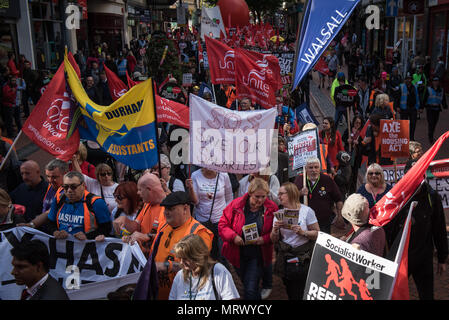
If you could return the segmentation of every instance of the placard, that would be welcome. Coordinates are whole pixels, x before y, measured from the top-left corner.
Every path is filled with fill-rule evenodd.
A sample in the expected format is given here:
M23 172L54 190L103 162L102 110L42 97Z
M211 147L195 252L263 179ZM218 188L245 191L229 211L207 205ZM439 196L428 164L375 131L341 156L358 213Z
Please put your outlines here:
M385 158L408 158L409 154L409 120L387 120L381 119L380 124L380 132L381 156Z
M297 176L301 172L303 168L306 164L307 160L312 157L320 159L318 129L311 129L300 132L293 136L289 136L287 140L287 146L288 150L289 162L288 170L290 178Z

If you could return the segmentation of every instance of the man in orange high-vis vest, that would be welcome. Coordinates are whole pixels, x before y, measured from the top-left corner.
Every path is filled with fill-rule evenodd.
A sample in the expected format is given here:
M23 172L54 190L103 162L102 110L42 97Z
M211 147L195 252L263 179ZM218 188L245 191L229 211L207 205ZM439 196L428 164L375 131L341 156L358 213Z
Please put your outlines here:
M164 207L160 206L161 201L166 197L166 193L164 191L160 180L156 175L149 173L145 173L138 181L137 186L138 194L143 201L144 205L134 221L122 215L113 221L114 230L116 234L121 235L124 242L134 242L137 240L143 252L147 257L153 239L161 225L165 222L164 211Z
M166 208L164 212L166 221L161 227L156 237L160 237L159 244L156 248L153 242L154 259L158 274L159 283L158 300L167 300L168 298L173 280L176 274L181 268L178 258L175 255L173 249L177 242L187 235L192 234L196 234L202 238L210 251L212 247L213 233L192 217L190 211L190 199L188 193L179 191L170 194L164 199L160 205Z
M64 189L64 194L59 193L53 200L48 216L50 233L57 239L66 239L70 233L79 240L94 239L100 241L104 240L104 236L109 236L111 229L111 220L110 213L104 200L99 197L87 192L83 174L72 171L64 175L62 188Z

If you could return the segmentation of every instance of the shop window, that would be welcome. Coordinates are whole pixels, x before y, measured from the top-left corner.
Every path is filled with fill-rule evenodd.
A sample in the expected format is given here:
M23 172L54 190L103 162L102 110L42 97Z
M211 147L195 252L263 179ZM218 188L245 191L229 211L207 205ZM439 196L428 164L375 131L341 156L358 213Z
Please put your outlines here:
M431 46L432 50L431 54L432 68L434 68L438 57L444 55L445 37L446 32L445 28L446 20L446 12L440 12L435 14L434 13L432 29L431 27L432 33Z

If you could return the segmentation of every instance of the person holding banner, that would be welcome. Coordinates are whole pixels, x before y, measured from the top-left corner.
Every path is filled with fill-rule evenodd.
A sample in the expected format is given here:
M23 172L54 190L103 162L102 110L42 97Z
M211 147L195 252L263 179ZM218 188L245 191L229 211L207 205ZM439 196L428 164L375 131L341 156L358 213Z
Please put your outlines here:
M366 182L365 184L360 186L356 193L363 195L369 203L369 208L371 208L386 194L391 190L392 186L385 182L385 180L382 167L378 163L374 163L368 166L365 178Z
M382 119L394 119L395 117L395 113L393 108L390 102L388 94L382 93L381 93L376 96L375 105L374 109L371 111L371 115L378 114L382 115Z
M319 158L309 158L306 163L306 185L303 184L303 175L299 175L294 182L300 192L301 196L307 196L308 200L308 204L314 211L318 220L320 230L329 234L331 233L331 225L335 217L334 206L336 207L336 218L335 222L337 226L342 227L345 225L341 213L341 209L343 205L343 197L338 187L332 178L326 174L321 173L321 166Z
M23 215L24 207L19 205L16 209L16 206L12 202L10 197L5 190L0 188L0 231L8 230L8 229L16 227L17 225L25 222ZM17 209L22 207L22 212Z
M111 220L110 213L104 200L87 192L84 177L80 172L72 171L64 175L62 188L64 189L64 194L54 199L52 203L48 217L50 221L49 229L52 235L57 239L66 239L70 233L79 240L95 239L101 241L110 234L111 228Z
M281 277L286 288L289 300L302 300L305 285L314 244L320 230L318 221L312 208L300 203L300 194L296 185L290 182L286 182L279 188L279 198L281 206L285 209L299 210L297 225L288 226L284 221L279 220L275 217L273 221L273 228L270 237L275 246L276 258L274 268L274 273Z
M263 267L268 265L272 262L273 246L270 237L274 217L273 213L278 210L277 205L267 198L269 191L269 187L267 182L259 178L255 178L250 184L248 191L244 196L234 199L224 210L219 222L218 227L219 235L224 240L222 254L236 269L237 273L242 281L244 289L244 300L261 300L261 295L259 285L263 275Z
M368 224L369 214L369 206L368 201L362 194L354 193L347 198L342 209L342 216L351 224L353 231L345 240L353 245L355 248L363 250L382 257L383 258L386 240L385 232L383 228L374 228Z
M437 268L436 272L439 277L446 271L446 263L448 255L448 245L445 215L441 197L425 180L408 203L417 201L417 205L412 212L412 221L408 251L408 275L413 277L418 292L419 300L434 300L434 257L436 254L437 262ZM387 242L391 248L396 238L401 235L405 219L409 210L409 205L405 205L401 210L393 219L384 227L387 235ZM409 161L404 170L404 175L411 169L413 162Z

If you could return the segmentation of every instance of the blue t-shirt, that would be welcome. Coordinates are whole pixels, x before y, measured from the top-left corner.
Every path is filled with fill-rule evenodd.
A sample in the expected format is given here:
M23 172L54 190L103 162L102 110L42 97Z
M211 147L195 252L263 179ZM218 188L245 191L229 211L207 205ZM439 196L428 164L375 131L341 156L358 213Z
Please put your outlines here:
M68 233L73 235L79 232L84 232L84 204L83 206L84 196L82 200L74 203L69 203L67 197L65 200L58 218L59 226L59 230L64 230ZM97 199L92 206L97 224L107 223L111 221L110 213L104 200L102 199ZM56 222L57 209L56 198L54 198L47 218L53 222Z

